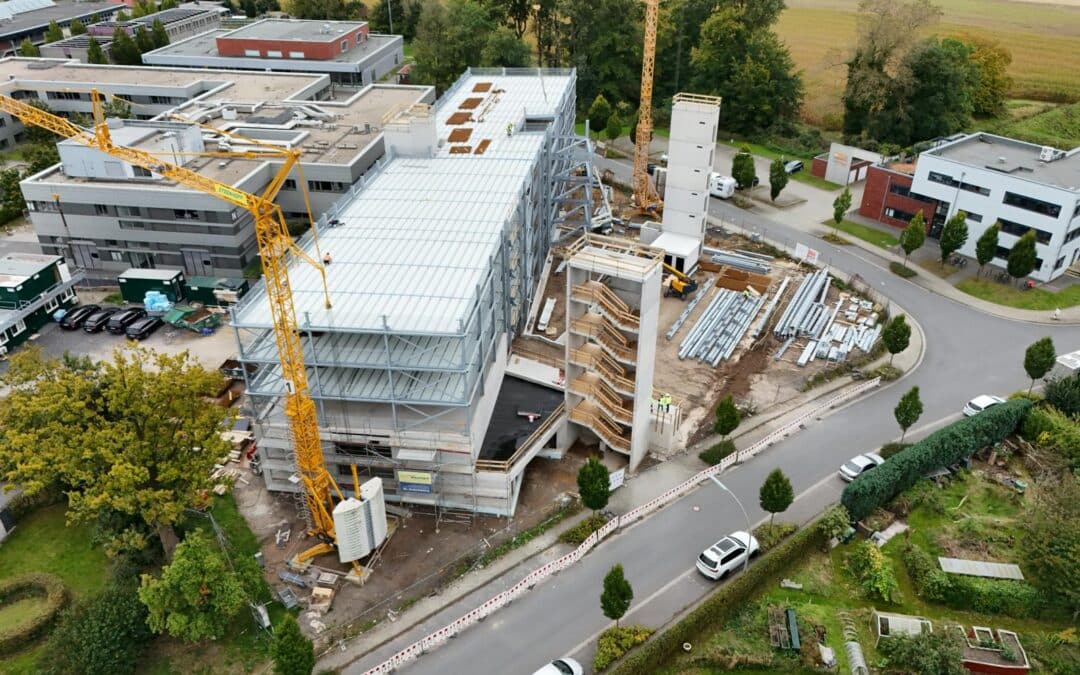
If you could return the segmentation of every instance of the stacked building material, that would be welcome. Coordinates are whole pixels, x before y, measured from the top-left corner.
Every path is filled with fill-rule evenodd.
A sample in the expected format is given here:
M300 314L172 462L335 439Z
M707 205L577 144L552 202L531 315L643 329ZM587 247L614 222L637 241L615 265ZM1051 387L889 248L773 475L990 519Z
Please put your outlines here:
M864 352L870 352L880 336L881 327L878 323L879 316L871 302L857 299L843 293L833 306L826 305L826 300L831 282L827 269L808 275L799 286L775 327L776 336L786 341L774 357L778 361L787 349L799 338L808 338L807 343L802 347L796 362L798 366L804 366L818 357L832 361L845 361L853 349L857 348ZM837 321L842 310L844 319L847 323ZM872 312L868 315L860 316L860 312ZM845 311L844 303L849 303Z
M697 305L706 295L708 291L713 285L715 278L710 275L702 284L700 288L688 305L672 324L666 334L666 339L670 341L689 317L692 312Z
M680 359L693 358L709 364L714 367L721 361L730 358L736 347L749 328L751 322L765 302L767 297L750 292L738 292L719 288L694 327L680 345L678 355Z
M729 251L718 250L711 255L711 261L714 263L750 272L761 274L767 274L771 271L771 266L768 261L760 257Z

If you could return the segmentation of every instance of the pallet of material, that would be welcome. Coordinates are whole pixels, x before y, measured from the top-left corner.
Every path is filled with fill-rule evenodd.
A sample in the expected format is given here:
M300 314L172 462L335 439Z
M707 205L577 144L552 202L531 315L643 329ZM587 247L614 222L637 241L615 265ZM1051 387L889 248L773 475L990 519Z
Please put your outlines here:
M701 260L698 268L706 271L718 273L715 285L720 288L738 291L743 291L749 286L759 293L765 294L771 284L771 276L748 272Z

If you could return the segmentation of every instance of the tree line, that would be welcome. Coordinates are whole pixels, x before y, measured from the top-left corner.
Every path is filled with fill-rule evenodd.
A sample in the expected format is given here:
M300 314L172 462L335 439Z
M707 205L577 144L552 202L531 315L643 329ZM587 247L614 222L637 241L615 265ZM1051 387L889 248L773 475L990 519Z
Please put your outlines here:
M120 65L142 65L142 54L169 45L170 39L161 19L155 19L148 30L144 25L137 26L132 36L123 29L118 27L113 32L110 52L113 63ZM129 14L123 10L117 13L116 21L126 21L155 13L161 11L178 7L178 0L164 0L159 5L143 0L139 0ZM96 36L89 36L86 59L89 64L106 64L111 62ZM50 44L65 39L64 32L54 19L49 24L45 34L45 43ZM28 57L41 57L40 48L31 42L29 38L24 38L18 49L19 56ZM88 31L87 26L78 20L73 20L69 26L70 36L85 35ZM100 22L96 16L89 25Z

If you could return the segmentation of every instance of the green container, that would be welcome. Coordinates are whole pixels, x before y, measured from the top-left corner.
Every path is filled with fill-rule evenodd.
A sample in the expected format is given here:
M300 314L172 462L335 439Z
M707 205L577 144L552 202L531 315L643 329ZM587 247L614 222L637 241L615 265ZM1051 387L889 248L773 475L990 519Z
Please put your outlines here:
M207 277L191 277L186 283L188 301L195 302L208 306L219 306L231 304L244 296L250 287L247 279L237 278Z
M147 291L157 291L163 293L172 303L185 299L184 274L183 270L131 268L119 275L118 280L121 294L125 302L139 304L143 304Z

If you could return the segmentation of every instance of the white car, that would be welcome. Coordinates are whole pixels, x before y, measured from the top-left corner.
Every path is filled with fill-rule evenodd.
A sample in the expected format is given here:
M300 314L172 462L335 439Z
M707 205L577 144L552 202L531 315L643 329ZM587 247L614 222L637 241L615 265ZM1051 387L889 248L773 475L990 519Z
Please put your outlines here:
M865 453L852 458L841 466L839 472L840 477L845 481L850 482L867 472L884 463L886 460L875 453Z
M980 395L968 402L964 407L962 412L966 416L971 417L976 415L990 407L1005 402L1003 398L991 395Z
M533 675L584 675L584 670L580 663L573 659L566 657L555 660L536 671Z
M741 568L745 563L748 556L752 557L760 551L758 540L745 531L739 531L727 536L705 550L699 557L696 564L699 571L708 578L715 580L725 578L731 571Z

